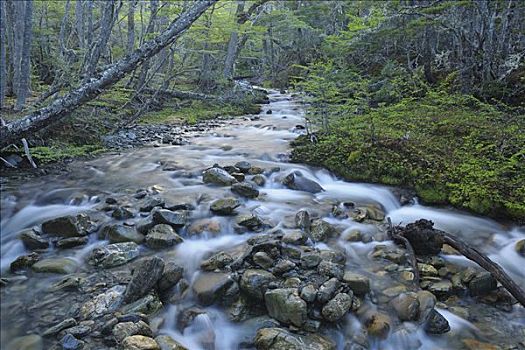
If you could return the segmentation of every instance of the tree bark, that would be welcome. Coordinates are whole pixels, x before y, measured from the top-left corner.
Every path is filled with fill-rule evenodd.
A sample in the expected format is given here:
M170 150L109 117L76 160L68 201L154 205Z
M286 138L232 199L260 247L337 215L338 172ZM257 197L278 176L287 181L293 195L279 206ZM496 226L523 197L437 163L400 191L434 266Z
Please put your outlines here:
M136 0L132 0L129 4L127 23L127 52L128 54L132 52L134 48L135 40L135 27L134 18L135 12Z
M86 28L85 32L90 34L86 36L86 48L90 48L92 44L93 23L93 10L94 4L93 0L87 0L87 4L86 11L87 9L86 16Z
M154 32L158 9L158 0L150 0L150 14L151 12L150 18L145 34L146 37L149 34ZM150 61L149 59L143 63L139 77L135 87L136 90L140 90L144 84L146 80L148 72L150 68Z
M223 76L226 80L231 80L233 74L235 59L237 55L238 41L238 31L236 27L231 33L227 49L227 52L224 65ZM236 17L240 17L244 10L244 5L245 1L240 0L237 5Z
M84 22L83 9L84 1L82 0L76 0L75 14L76 18L76 30L78 41L78 45L80 49L83 49L85 40L84 39Z
M87 82L46 107L36 111L19 120L10 123L0 128L0 147L4 147L59 120L83 104L95 98L104 90L117 82L143 62L156 54L163 48L171 44L197 20L204 11L218 0L204 0L195 3L190 9L183 13L165 30L154 39L146 42L131 54L124 57L101 73L100 77L91 79Z
M6 21L6 4L3 0L0 3L0 109L2 108L6 91L7 81L7 73L6 50L7 38L6 29L7 28Z
M17 97L15 108L16 111L22 110L25 104L30 88L31 66L30 58L32 39L32 22L33 4L33 0L28 0L25 2L24 21L23 41L20 68L20 78L18 82Z

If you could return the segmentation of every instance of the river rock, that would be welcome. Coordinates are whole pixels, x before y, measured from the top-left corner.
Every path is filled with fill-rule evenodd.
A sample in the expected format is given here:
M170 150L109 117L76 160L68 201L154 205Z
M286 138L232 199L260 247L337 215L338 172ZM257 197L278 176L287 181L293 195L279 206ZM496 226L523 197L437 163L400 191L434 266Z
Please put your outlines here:
M104 227L101 233L106 238L112 243L133 242L139 244L144 241L144 236L140 233L133 227L126 226L119 224L109 225Z
M53 219L47 221L42 224L42 231L47 234L54 236L65 237L70 237L83 236L88 234L88 229L90 228L90 224L89 217L85 214L79 214L75 216L66 216L60 217Z
M319 220L314 220L311 224L311 226L309 234L313 241L325 241L337 235L336 229L330 224L322 219L317 219Z
M81 237L77 237L65 238L60 240L56 242L56 247L60 249L66 249L75 247L87 244L89 240L89 238L85 236Z
M433 266L429 264L418 263L417 266L418 269L421 274L421 276L434 276L432 277L438 276L438 270Z
M445 297L451 294L453 286L452 285L451 281L445 279L437 282L433 283L432 283L428 286L428 290L438 297L438 298Z
M113 328L112 332L118 342L122 342L126 337L134 335L141 335L151 337L153 336L153 333L149 326L144 321L140 320L137 322L120 322L116 324Z
M322 309L322 314L324 318L330 322L336 322L343 318L350 309L352 305L352 296L346 293L338 293L335 297L328 302Z
M377 221L383 221L385 218L385 214L382 208L377 205L369 205L365 207L365 208L367 216L369 219Z
M167 335L160 335L156 337L155 336L155 341L156 341L160 348L160 350L189 350L169 336Z
M448 322L445 317L444 317L437 311L434 308L430 313L426 322L424 329L426 333L433 334L442 334L450 331L450 327Z
M264 269L268 269L272 267L274 263L274 260L266 253L262 251L258 251L260 252L255 253L252 258L254 263Z
M419 319L424 320L428 317L429 313L433 310L435 305L436 305L437 300L435 295L428 291L418 291L416 294L417 299L419 303Z
M135 335L127 337L123 340L122 345L122 350L160 350L158 343L152 338L141 335Z
M88 257L89 264L106 268L116 267L117 266L122 265L138 257L140 253L138 245L132 242L126 242L122 243L109 244L108 246L94 248Z
M302 231L298 230L295 230L288 232L283 236L282 240L284 243L296 245L304 245L306 242L308 238L306 234Z
M269 284L277 279L272 273L271 273L261 269L249 269L244 272L241 278L240 282L240 286L241 290L245 293L251 298L261 301L264 299L264 296Z
M325 303L332 298L332 297L338 290L341 285L341 284L337 278L331 278L320 286L316 296L317 301L323 304Z
M94 319L104 315L116 311L120 307L122 303L124 298L124 294L126 287L122 285L117 285L100 294L99 294L90 300L85 303L81 306L79 314L82 319Z
M289 260L285 259L284 260L280 260L274 267L272 270L273 274L279 275L283 274L297 267L297 265L293 262Z
M316 252L311 252L307 253L302 253L300 259L302 268L303 267L309 269L317 267L320 263L322 259L321 258L320 254Z
M313 193L317 193L325 190L318 184L318 183L306 177L299 171L294 171L289 174L282 180L282 184L290 189L295 190L303 191Z
M59 342L61 345L63 350L73 350L82 349L84 345L84 342L78 339L71 334L67 334L63 336Z
M197 220L191 223L187 231L189 235L194 235L199 234L205 232L209 233L216 234L221 232L221 221L217 218L206 218Z
M186 225L188 217L187 211L183 210L173 211L165 209L157 209L152 212L152 222L155 224L166 224L171 226L176 229L181 228Z
M253 214L241 214L236 217L236 224L242 227L245 227L253 231L259 230L263 225L263 223L261 219L257 216Z
M468 284L468 288L471 296L478 296L487 294L497 288L497 280L488 272L479 272Z
M318 267L318 271L320 275L330 277L334 277L341 280L344 275L344 269L343 265L324 260L319 263Z
M152 197L147 199L145 203L143 203L139 209L142 212L149 212L158 207L163 207L165 204L165 200L159 197Z
M314 285L310 284L309 284L302 288L300 295L302 299L309 303L310 303L314 302L317 295L317 290Z
M234 193L243 197L251 198L255 198L259 196L259 190L253 184L246 182L238 182L240 183L236 183L231 186L231 191Z
M420 307L420 306L416 293L402 293L390 301L390 305L393 307L397 314L398 318L402 321L413 321L417 319Z
M223 251L222 251L213 255L209 258L205 260L201 263L201 269L205 271L213 271L217 269L219 270L223 269L227 266L233 262L233 258L227 253Z
M370 291L370 279L366 277L359 274L348 271L344 271L343 280L352 290L356 295L364 295Z
M308 232L310 231L311 223L310 216L307 210L299 210L301 211L297 212L294 219L296 227L304 231L304 232Z
M241 172L246 174L247 173L251 170L250 169L252 166L249 162L245 161L240 161L235 164L235 167L241 171Z
M200 273L193 284L192 288L198 300L201 304L206 306L211 305L222 298L226 292L235 282L228 273L204 272L206 273Z
M134 217L134 213L129 209L125 207L117 207L112 213L112 217L118 220L125 220Z
M382 339L386 339L390 331L391 327L391 322L390 317L385 314L377 312L373 312L366 320L365 323L369 335L375 337Z
M523 257L525 257L525 239L520 239L522 240L517 241L515 245L515 251L520 255Z
M266 291L264 298L269 316L270 316L283 323L290 324L300 328L307 320L307 305L305 301L298 296L296 288L284 288L282 289L275 289Z
M220 168L214 167L207 170L203 173L203 179L204 183L209 183L221 186L229 186L235 183L237 180L226 171Z
M35 252L30 253L30 254L17 257L10 265L10 270L11 272L15 272L27 269L31 267L33 265L40 260L40 255Z
M179 236L170 225L164 224L158 224L151 229L148 233L145 238L145 244L149 247L153 249L162 249L173 246L183 241L182 237Z
M44 345L43 340L41 336L34 334L23 336L14 339L6 345L6 350L44 350Z
M20 239L26 248L26 249L31 250L45 249L49 247L49 242L44 238L39 235L34 231L32 229L28 229L28 230L23 231L19 236Z
M68 318L53 326L44 331L41 335L45 337L54 335L60 332L61 330L69 328L77 325L77 324L76 320L72 318Z
M300 335L281 328L262 328L257 331L254 341L255 345L258 350L336 350L336 344L329 339L317 334Z
M422 219L407 225L404 230L405 235L410 242L417 256L418 255L438 255L440 252L444 242L444 239L441 231L433 229L433 221Z
M252 177L251 181L257 185L257 186L261 187L265 185L266 183L266 178L265 176L261 174L257 174Z
M133 276L126 289L124 300L127 303L133 302L147 294L157 283L163 274L165 264L162 258L159 257L143 258L134 268Z
M164 270L158 282L158 287L159 291L166 291L174 286L180 281L183 276L184 271L183 267L174 262L169 262L165 265Z
M36 272L47 273L70 274L76 271L78 266L76 261L70 258L49 258L38 261L32 266L32 270Z
M120 311L125 314L130 314L137 313L146 315L150 315L155 313L161 309L163 305L156 293L152 293L154 294L149 294L133 302L122 307Z
M230 197L228 198L219 199L211 203L210 209L214 214L223 215L233 215L235 211L235 209L241 205L241 204L237 199Z

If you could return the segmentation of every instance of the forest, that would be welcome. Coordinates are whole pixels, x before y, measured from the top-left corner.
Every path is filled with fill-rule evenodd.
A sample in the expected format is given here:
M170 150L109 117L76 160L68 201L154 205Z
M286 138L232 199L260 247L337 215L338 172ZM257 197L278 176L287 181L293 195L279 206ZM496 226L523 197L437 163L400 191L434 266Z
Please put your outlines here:
M0 186L1 190L0 347L8 349L242 349L343 350L382 349L522 349L525 343L525 163L525 2L516 0L0 0Z

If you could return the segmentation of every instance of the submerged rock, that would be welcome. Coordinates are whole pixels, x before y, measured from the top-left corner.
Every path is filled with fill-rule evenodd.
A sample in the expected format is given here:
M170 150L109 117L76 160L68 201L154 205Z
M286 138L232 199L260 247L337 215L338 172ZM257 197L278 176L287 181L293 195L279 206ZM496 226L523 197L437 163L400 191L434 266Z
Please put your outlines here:
M343 281L349 285L349 286L356 295L364 295L370 291L370 279L366 277L359 274L348 271L346 271L343 276Z
M41 336L35 334L31 334L13 339L13 340L6 345L6 350L44 350L44 345L43 340Z
M269 316L270 316L283 323L290 324L300 328L307 320L307 304L298 294L296 288L283 288L281 289L267 290L264 297Z
M317 334L300 335L281 328L262 328L257 331L254 341L255 345L258 350L336 350L336 344L329 339Z
M517 241L515 245L515 251L520 255L524 257L525 257L525 239L520 239L522 240Z
M393 307L397 314L398 318L402 321L412 321L417 319L419 312L420 305L416 293L402 293L390 301L391 306Z
M78 266L76 261L70 258L48 258L39 261L32 266L33 271L37 272L46 273L69 274L74 272L77 270Z
M255 198L259 196L259 190L253 184L246 182L238 182L240 183L236 183L231 186L231 191L234 193L239 195L243 197L251 198Z
M374 312L369 316L365 322L369 335L382 339L386 339L390 331L391 327L391 320L387 315L382 313Z
M228 273L219 273L209 272L199 274L192 287L195 294L200 303L206 306L211 305L222 298L226 292L235 282Z
M227 198L219 199L211 203L210 210L214 213L220 215L233 215L235 211L235 209L241 205L241 204L237 199L233 198L229 197L231 198Z
M294 171L286 176L282 181L283 185L290 189L308 192L313 193L317 193L325 190L318 184L318 183L305 177L300 171Z
M110 268L122 265L138 257L140 253L138 245L132 242L127 242L123 243L118 243L112 244L102 247L98 247L93 250L88 257L89 264L102 267L103 268Z
M163 259L159 257L144 258L135 266L133 276L126 289L124 300L127 303L135 301L148 293L157 283L161 277L165 266Z
M209 183L221 186L228 186L233 184L238 181L226 171L220 168L213 167L207 170L203 174L203 180L205 183Z

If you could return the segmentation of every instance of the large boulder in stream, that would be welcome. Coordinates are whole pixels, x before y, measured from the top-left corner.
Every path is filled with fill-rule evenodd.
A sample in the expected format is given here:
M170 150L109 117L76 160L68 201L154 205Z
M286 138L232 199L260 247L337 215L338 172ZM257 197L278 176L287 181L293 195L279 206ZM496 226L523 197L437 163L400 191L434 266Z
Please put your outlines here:
M182 242L183 240L174 230L172 227L166 224L158 224L151 229L148 233L145 238L145 242L148 247L154 249L162 249L170 247Z
M306 177L299 171L294 171L287 175L282 181L283 185L290 189L308 192L313 193L317 193L325 190L318 184L318 183Z
M296 288L284 288L269 290L265 293L265 301L268 313L272 317L281 322L287 324L291 324L297 327L301 327L307 320L307 303L299 296Z
M75 216L65 216L52 219L47 221L42 224L42 231L47 234L54 236L63 237L74 237L87 235L89 233L88 231L91 225L89 218L86 214L79 214Z
M150 258L146 258L140 261L134 269L133 276L126 289L124 297L124 301L128 303L135 301L148 293L152 288L156 286L163 273L165 264L162 258L158 257L152 257Z
M119 224L113 225L105 226L101 232L101 238L106 238L112 243L133 242L139 244L144 241L144 235L138 232L135 228Z
M251 198L255 198L259 196L259 191L256 187L256 186L248 182L239 182L241 183L236 183L231 186L231 191L243 197Z
M257 331L254 342L257 349L260 350L284 350L282 349L291 350L336 350L336 344L329 339L317 334L310 334L304 335L296 334L281 328L262 328Z
M205 183L209 183L221 186L230 186L238 181L225 170L217 167L213 167L203 172L203 180Z
M196 279L192 287L193 290L199 302L203 305L207 306L214 303L225 296L225 292L231 288L236 283L230 275L229 273L218 273L211 272L207 273L201 273Z
M264 296L269 284L277 279L272 273L271 273L261 269L247 269L243 274L240 281L240 286L241 290L245 293L251 298L261 301L264 299Z
M236 199L231 197L229 198L225 198L219 199L211 203L210 208L210 209L214 214L221 215L226 215L226 216L235 214L235 209L241 205L241 203Z

